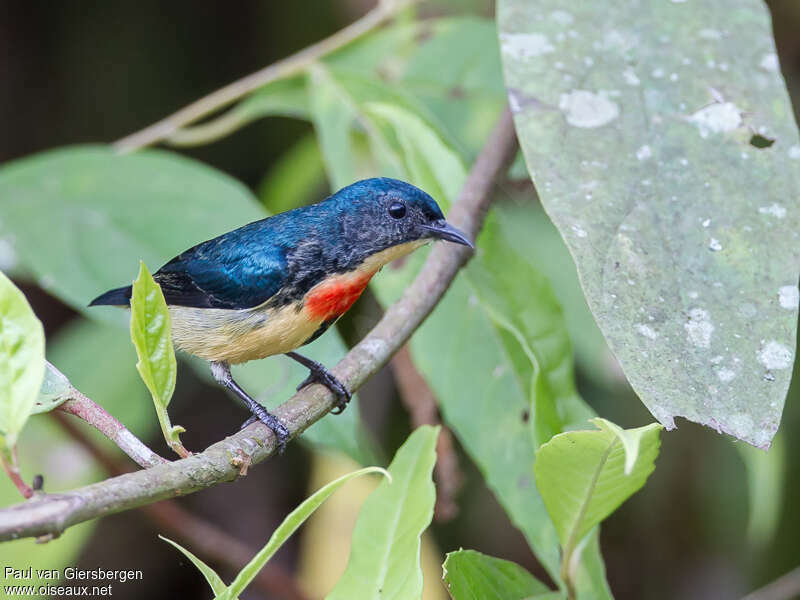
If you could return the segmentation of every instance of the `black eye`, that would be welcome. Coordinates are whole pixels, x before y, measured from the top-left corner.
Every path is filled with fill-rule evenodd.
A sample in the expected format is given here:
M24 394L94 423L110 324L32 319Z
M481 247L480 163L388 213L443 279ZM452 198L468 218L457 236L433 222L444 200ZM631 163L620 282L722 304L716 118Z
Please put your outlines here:
M388 211L390 216L396 219L400 219L404 217L406 213L406 207L404 203L400 201L395 201L390 204Z

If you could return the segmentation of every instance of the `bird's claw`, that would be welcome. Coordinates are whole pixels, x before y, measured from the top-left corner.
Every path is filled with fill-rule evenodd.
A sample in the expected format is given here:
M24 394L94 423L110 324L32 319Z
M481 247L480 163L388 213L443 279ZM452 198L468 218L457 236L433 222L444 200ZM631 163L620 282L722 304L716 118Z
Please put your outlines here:
M320 365L318 369L311 369L309 374L297 387L297 392L305 387L314 383L318 383L325 386L336 396L336 400L332 414L341 414L344 410L351 399L352 395L345 385L344 385L329 371Z
M260 421L272 431L276 438L277 449L280 456L284 453L286 446L290 439L290 432L277 418L262 408L261 410L256 409L251 417L249 418L241 425L240 430L245 428L255 422Z

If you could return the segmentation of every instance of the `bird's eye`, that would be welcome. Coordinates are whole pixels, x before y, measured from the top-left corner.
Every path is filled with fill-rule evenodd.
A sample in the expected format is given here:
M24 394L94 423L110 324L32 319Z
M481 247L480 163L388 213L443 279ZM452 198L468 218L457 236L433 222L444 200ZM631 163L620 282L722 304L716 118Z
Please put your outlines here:
M404 217L406 213L406 207L404 203L400 201L395 201L390 204L388 211L390 216L396 219L400 219Z

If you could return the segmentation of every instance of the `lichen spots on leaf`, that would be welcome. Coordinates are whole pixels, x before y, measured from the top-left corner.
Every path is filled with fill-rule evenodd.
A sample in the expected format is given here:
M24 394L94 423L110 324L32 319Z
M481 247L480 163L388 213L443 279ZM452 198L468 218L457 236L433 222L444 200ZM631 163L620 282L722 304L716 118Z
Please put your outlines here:
M305 307L310 317L324 321L341 316L353 305L366 287L373 274L366 274L358 273L333 276L317 285L308 292L305 301Z

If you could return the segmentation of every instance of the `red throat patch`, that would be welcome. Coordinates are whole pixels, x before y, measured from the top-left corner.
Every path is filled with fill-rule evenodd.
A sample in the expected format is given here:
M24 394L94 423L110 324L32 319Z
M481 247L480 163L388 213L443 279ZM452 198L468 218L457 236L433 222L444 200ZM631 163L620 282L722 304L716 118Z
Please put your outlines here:
M359 297L372 277L373 273L364 274L348 274L331 277L329 280L321 282L309 291L305 299L305 307L311 317L322 321L326 321L337 318L346 312L355 302Z

